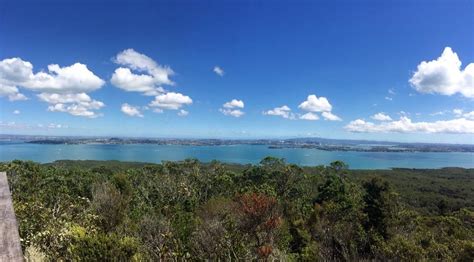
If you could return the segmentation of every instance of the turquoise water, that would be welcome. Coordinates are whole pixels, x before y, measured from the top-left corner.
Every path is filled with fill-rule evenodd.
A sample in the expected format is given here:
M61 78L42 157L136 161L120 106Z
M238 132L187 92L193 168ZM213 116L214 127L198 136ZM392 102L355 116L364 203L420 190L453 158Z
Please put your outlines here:
M284 159L288 162L300 165L310 166L326 164L336 160L341 160L349 164L350 168L359 169L386 169L394 167L417 168L461 167L468 168L474 168L474 154L454 152L450 153L405 153L383 152L348 152L326 151L314 149L293 148L277 149L270 149L266 146L262 145L205 146L154 145L147 144L119 145L88 144L78 145L59 145L0 142L0 161L8 161L16 159L25 160L31 160L44 163L65 159L76 160L109 160L132 161L160 163L165 160L182 160L188 158L195 158L205 162L216 160L229 163L238 163L242 164L257 163L266 156L272 156Z

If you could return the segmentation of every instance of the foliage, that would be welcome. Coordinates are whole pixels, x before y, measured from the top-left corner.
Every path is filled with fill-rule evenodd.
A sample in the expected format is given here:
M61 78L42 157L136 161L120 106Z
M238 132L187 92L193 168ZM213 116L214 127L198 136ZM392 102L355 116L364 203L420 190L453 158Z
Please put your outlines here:
M133 163L110 161L60 161L44 165L27 161L14 161L0 164L0 170L7 172L22 241L22 246L29 259L38 256L54 261L113 261L240 260L327 261L380 260L411 261L425 260L472 261L474 257L474 170L457 168L433 170L398 169L370 171L349 169L345 163L337 161L328 166L302 167L286 163L281 159L267 157L257 165L230 165L217 162L201 163L192 159L180 162L165 162L161 164Z

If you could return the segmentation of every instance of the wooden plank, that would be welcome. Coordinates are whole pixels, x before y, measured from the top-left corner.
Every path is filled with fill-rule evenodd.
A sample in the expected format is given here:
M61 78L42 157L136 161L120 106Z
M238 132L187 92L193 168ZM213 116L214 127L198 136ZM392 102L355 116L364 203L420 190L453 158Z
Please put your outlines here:
M7 177L5 172L0 172L0 261L23 261L23 257L21 247L17 221L14 212L11 195L9 188Z

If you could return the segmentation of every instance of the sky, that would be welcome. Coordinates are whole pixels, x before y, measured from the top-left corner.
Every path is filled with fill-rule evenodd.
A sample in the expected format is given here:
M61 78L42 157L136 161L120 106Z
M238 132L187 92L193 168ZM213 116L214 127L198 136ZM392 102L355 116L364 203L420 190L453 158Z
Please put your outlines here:
M0 134L109 136L196 138L271 138L314 137L412 142L474 143L474 1L177 1L45 1L1 0L0 8Z

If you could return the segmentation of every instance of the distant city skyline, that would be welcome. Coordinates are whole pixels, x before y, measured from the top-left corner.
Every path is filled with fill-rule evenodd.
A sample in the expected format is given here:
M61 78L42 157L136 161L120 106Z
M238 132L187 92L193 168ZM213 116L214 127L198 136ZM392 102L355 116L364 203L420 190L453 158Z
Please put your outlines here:
M474 3L470 1L415 1L411 2L337 1L297 2L291 5L280 2L171 2L137 1L132 2L52 1L3 1L0 5L0 134L188 138L274 138L313 137L411 142L451 143L474 144Z

